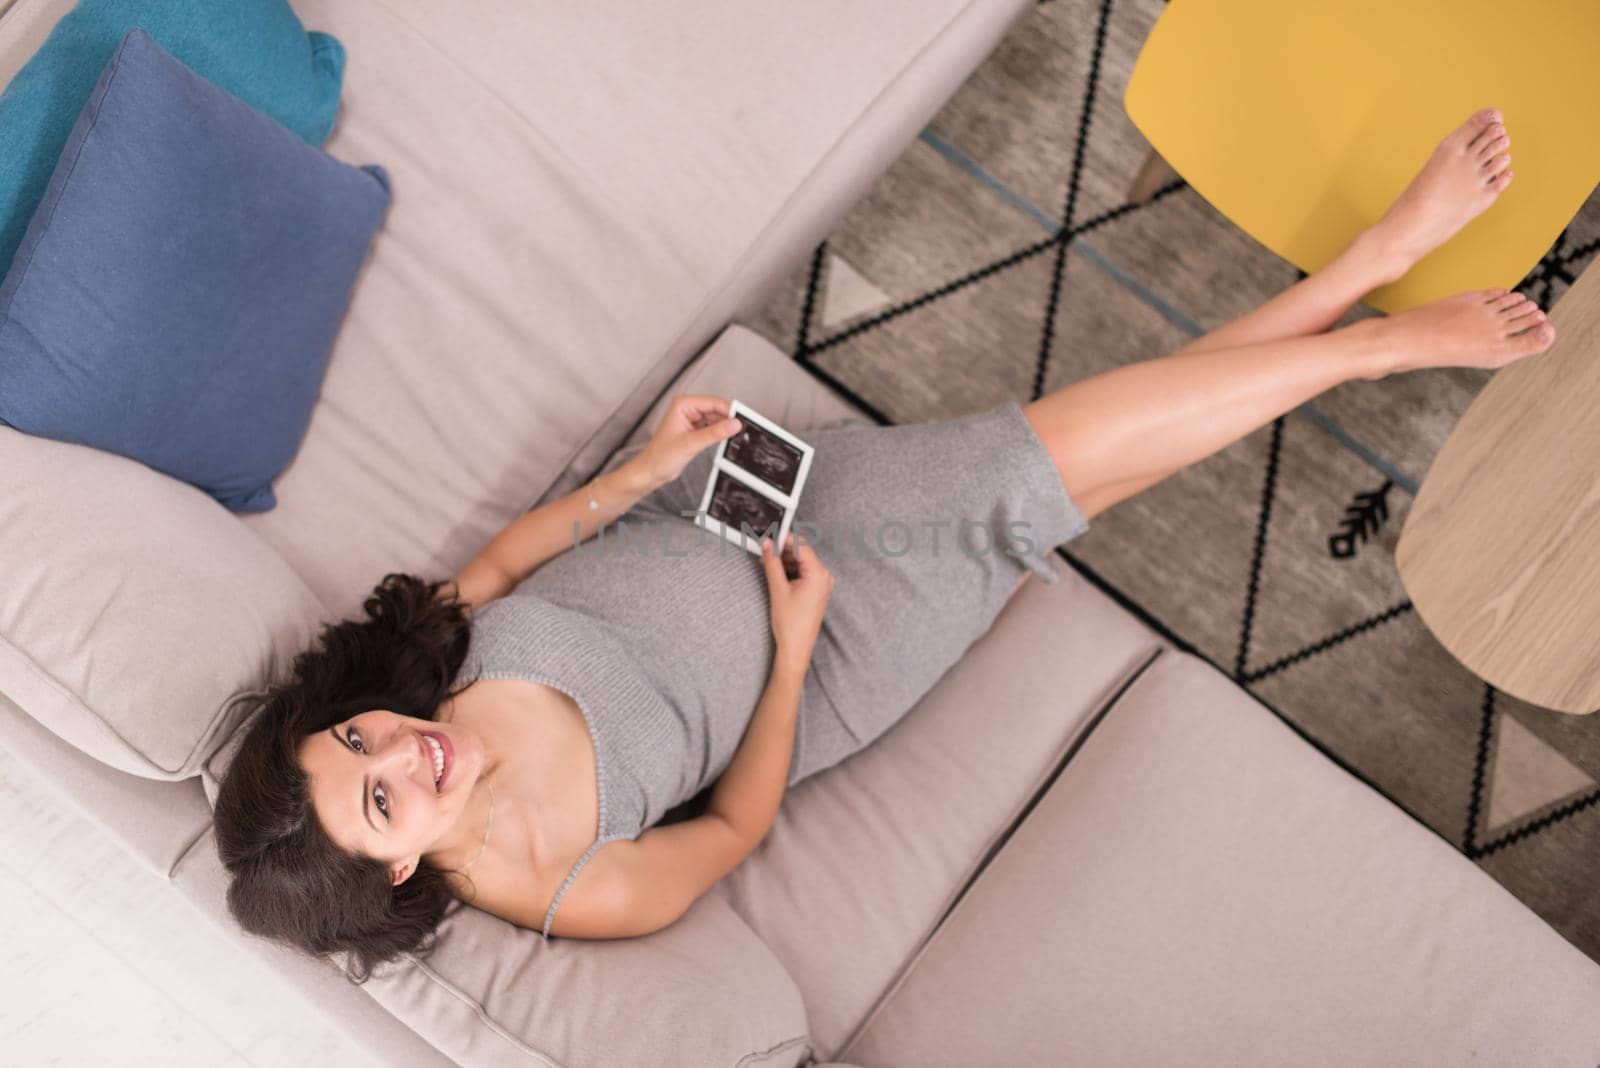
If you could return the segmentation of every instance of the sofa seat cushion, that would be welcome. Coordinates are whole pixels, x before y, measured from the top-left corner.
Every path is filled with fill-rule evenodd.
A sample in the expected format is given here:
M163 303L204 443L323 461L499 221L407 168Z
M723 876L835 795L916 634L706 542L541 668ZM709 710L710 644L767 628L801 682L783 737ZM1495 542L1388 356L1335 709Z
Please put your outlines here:
M1600 969L1454 848L1332 762L1212 667L1187 654L1164 652L1106 715L857 1037L838 1054L846 1062L936 1065L991 1063L1170 1064L1594 1064L1600 1061Z
M1030 581L985 634L917 707L865 750L789 789L774 825L759 847L708 894L725 898L772 950L803 990L816 1056L826 1056L847 1038L1008 828L1086 718L1163 644L1154 634L1065 566L1055 587ZM732 325L676 379L608 467L642 447L674 394L701 393L741 399L796 433L841 421L870 421L784 354L746 328Z
M908 715L859 754L790 788L763 844L714 888L771 947L803 991L819 1058L838 1048L873 1005L1030 798L1082 724L1164 642L1064 565L1057 585L1028 582L990 629ZM644 444L673 394L704 393L741 399L796 433L837 421L868 421L790 358L747 329L733 325L677 378L612 463Z
M836 1054L1001 841L1084 724L1160 646L1160 639L1068 567L1054 586L1029 580L967 653L906 716L858 754L791 787L771 830L757 850L715 887L771 947L804 991L818 1056ZM920 1063L894 1055L882 1063Z
M787 1068L801 1064L811 1052L802 994L766 945L722 899L706 894L677 922L647 938L601 941L544 938L469 906L457 905L441 924L436 949L424 960L403 960L380 970L359 989L459 1065L558 1065L564 1068L613 1068L706 1065ZM237 930L225 906L228 879L209 831L186 855L173 875L181 892L215 921ZM295 965L333 968L296 954Z

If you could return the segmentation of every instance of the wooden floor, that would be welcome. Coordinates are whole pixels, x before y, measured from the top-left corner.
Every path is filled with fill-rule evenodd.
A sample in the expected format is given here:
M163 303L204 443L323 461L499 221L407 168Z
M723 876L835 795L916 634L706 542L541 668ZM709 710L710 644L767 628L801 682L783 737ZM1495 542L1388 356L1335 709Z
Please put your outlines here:
M364 1068L377 1063L308 1008L296 990L235 947L169 885L137 865L108 837L24 769L0 763L0 1052L5 1065L209 1066L216 1067L340 1064L341 1068Z

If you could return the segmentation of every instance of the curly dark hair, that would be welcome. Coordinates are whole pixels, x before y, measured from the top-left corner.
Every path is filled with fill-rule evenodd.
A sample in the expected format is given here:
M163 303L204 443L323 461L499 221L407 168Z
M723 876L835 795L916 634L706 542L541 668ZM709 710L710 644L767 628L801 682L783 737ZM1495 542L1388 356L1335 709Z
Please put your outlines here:
M374 858L346 852L334 843L316 817L309 791L309 778L296 759L300 740L358 713L379 707L431 721L444 701L464 689L449 690L467 656L470 634L466 611L452 582L427 583L409 574L389 573L364 602L365 619L326 624L314 647L295 656L290 678L263 691L235 695L254 718L220 784L213 817L219 857L233 878L226 895L229 910L245 930L292 945L325 960L344 954L343 970L352 983L364 983L375 967L407 953L428 956L454 894L443 872L423 858L409 880L394 886L387 864Z

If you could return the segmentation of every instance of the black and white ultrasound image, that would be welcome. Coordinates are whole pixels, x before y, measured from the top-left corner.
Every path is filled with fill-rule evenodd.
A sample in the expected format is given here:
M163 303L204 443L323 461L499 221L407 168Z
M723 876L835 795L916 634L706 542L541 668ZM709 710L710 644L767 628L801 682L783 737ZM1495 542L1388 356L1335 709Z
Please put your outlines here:
M758 540L769 532L776 539L784 511L780 505L756 492L725 472L719 472L707 510L708 515L737 532L741 532L741 524L746 524Z
M802 461L801 451L748 420L743 420L740 432L728 441L724 455L727 460L752 473L785 494L791 493Z

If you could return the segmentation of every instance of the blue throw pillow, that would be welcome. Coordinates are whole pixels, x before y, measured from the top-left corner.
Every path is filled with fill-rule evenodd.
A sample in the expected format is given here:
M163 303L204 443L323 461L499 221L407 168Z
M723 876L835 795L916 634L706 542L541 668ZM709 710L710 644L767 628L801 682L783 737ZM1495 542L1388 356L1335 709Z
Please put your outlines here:
M285 126L192 73L141 30L133 30L113 54L72 132L0 292L0 421L27 433L114 451L198 486L235 512L266 511L276 504L270 483L293 459L305 432L357 274L390 201L387 175L380 167L350 167L304 142Z
M307 142L320 147L333 128L342 82L344 52L338 40L325 34L308 32L285 0L229 0L219 3L191 0L80 0L55 26L45 42L0 95L0 221L0 273L9 267L76 119L111 56L129 30L140 27L194 72L284 123Z

